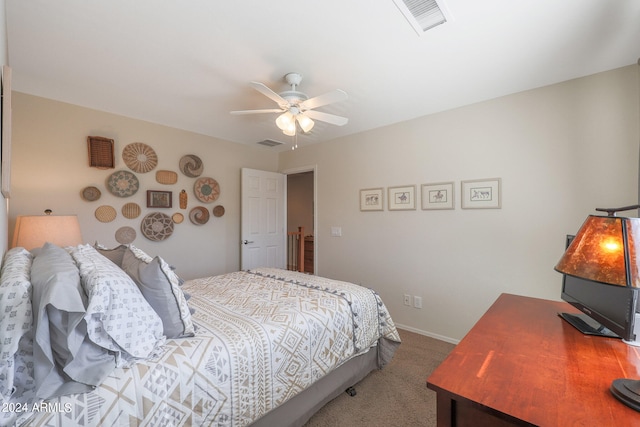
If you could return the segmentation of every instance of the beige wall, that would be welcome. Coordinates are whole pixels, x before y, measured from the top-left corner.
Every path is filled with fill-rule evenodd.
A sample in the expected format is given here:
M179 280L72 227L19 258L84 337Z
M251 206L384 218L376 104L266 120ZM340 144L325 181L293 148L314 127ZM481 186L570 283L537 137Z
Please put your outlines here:
M117 246L114 231L123 226L132 226L139 234L133 243L152 255L159 254L176 266L178 273L187 278L223 273L239 269L240 181L240 168L245 167L273 171L277 170L278 155L267 149L248 147L192 133L41 98L14 92L13 125L12 192L9 227L12 235L16 215L40 215L47 207L57 214L78 214L85 242L99 242L109 247ZM140 191L129 198L120 198L108 193L104 182L114 170L102 170L88 166L87 144L86 139L88 135L109 137L115 140L116 170L127 169L121 155L123 148L131 142L142 142L152 147L158 155L158 166L153 172L137 175L140 182ZM223 205L227 212L218 219L212 215L207 225L194 226L188 219L188 211L199 204L191 191L195 180L180 173L177 184L168 186L155 182L155 171L164 169L178 172L179 159L186 154L196 154L202 159L205 167L202 175L217 179L221 188L220 198L215 202L204 206L210 210L217 204ZM173 191L173 208L162 211L170 215L180 211L185 217L185 221L175 226L174 233L165 241L153 242L141 235L139 225L142 217L153 210L146 208L146 192L147 189ZM102 205L114 206L118 213L116 220L109 223L99 222L95 216L95 209ZM125 219L120 212L122 205L128 202L135 202L142 207L142 215L136 219ZM102 193L101 199L93 202L83 201L80 190L90 185L98 187ZM189 194L189 204L187 210L179 210L177 197L181 189L186 189Z
M300 226L304 227L304 236L313 235L314 218L314 214L313 210L314 206L314 176L312 172L300 173L287 175L287 232L297 232Z
M625 206L637 202L638 186L639 98L637 65L452 110L322 144L311 145L281 154L280 170L317 164L318 274L363 284L381 293L396 323L427 334L460 340L500 293L506 292L559 300L561 277L553 268L562 253L566 233L575 233L588 214L595 213L593 208ZM456 210L434 211L408 211L359 212L359 190L365 188L431 183L454 180L456 193ZM502 210L461 210L460 205L460 180L502 177ZM403 294L423 297L423 309L403 306ZM342 226L343 237L330 237L331 226Z
M102 184L110 172L87 167L86 136L103 135L116 139L117 168L124 168L120 155L125 144L138 141L152 145L161 160L158 168L176 170L179 157L190 152L201 156L206 165L204 174L220 181L226 214L199 228L186 222L176 226L176 233L164 242L151 242L140 235L134 243L148 252L162 254L187 278L230 271L239 268L239 168L244 167L267 170L298 170L316 166L318 274L371 286L381 294L396 322L409 329L452 340L460 339L502 291L558 300L561 276L552 269L563 251L564 235L575 232L595 207L623 206L637 202L639 122L638 69L636 65L441 113L277 155L268 149L246 147L182 131L14 92L14 144L10 230L18 214L39 214L48 207L58 214L78 213L85 239L115 246L114 231L124 224L137 228L140 220L119 219L105 225L94 218L95 208L104 203L118 208L126 201L109 195ZM438 182L455 180L456 210L444 211L407 211L359 212L358 189ZM460 210L460 180L499 177L503 180L503 208L498 210ZM84 202L79 193L86 185L95 185L104 190L99 202ZM402 294L422 296L422 310L402 305ZM152 174L141 175L142 188L158 187ZM342 226L343 237L330 237L331 226ZM174 192L192 183L181 176ZM141 192L134 200L144 206L144 196Z

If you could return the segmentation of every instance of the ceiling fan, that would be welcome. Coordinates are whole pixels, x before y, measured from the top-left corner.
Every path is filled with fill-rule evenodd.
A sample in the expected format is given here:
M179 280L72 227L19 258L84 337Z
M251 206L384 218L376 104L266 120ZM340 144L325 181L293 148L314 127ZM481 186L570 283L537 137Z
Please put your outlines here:
M279 108L254 110L231 111L232 114L281 113L276 120L276 124L287 136L295 136L298 124L305 134L314 127L314 119L339 126L344 125L348 122L347 118L315 110L316 108L337 102L346 100L348 96L346 92L337 89L315 97L309 98L306 94L296 90L302 79L300 73L289 73L284 76L285 81L290 85L292 89L279 93L275 92L262 83L253 81L249 85L277 103Z

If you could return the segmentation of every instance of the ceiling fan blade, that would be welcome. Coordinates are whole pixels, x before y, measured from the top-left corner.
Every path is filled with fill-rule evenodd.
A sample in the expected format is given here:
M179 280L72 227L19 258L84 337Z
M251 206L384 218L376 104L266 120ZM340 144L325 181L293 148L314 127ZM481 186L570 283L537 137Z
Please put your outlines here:
M331 114L314 110L306 110L303 114L313 119L329 123L338 126L342 126L348 123L348 119L347 118Z
M283 108L289 105L288 101L287 101L278 94L269 88L265 85L259 82L252 81L249 85L274 101Z
M311 98L307 100L300 104L300 105L303 110L307 110L312 109L329 104L337 102L344 101L348 99L347 93L337 88L336 90Z
M250 114L269 113L280 113L284 111L283 109L262 109L258 110L246 110L232 111L229 113L236 115Z

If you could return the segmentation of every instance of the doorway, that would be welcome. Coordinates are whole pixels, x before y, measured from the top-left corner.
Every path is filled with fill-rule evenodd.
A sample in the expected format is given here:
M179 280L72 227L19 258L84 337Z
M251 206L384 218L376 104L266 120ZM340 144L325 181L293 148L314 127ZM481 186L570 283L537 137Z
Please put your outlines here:
M288 269L301 271L311 274L315 274L317 267L316 227L315 196L315 168L305 168L307 169L285 172L287 176L287 265Z

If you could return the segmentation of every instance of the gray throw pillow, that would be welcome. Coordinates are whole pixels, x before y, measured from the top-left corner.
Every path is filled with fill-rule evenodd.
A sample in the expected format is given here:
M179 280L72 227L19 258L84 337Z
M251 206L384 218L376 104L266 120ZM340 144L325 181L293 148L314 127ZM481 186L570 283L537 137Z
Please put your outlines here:
M128 246L122 245L112 249L107 249L97 244L93 247L101 254L107 258L119 267L121 268L124 254L128 250Z
M122 268L134 281L147 301L153 308L162 320L163 324L163 332L167 338L174 338L194 336L194 327L191 321L191 313L187 304L185 296L169 267L160 257L156 257L147 263L147 259L138 257L133 251L127 249L123 257Z
M34 370L37 396L44 399L63 394L85 392L100 384L115 367L115 357L107 351L99 347L87 339L87 326L84 317L86 313L87 297L81 285L78 268L67 251L50 243L46 243L35 258L31 270L31 278L33 289L33 304L35 331L34 350Z

